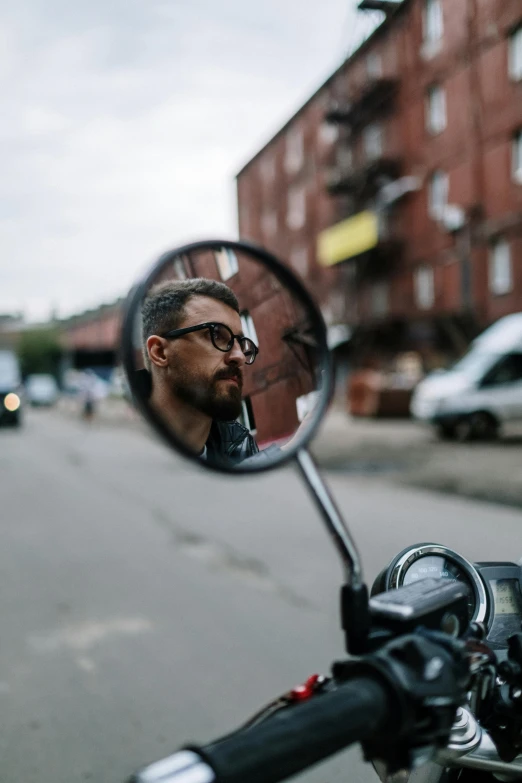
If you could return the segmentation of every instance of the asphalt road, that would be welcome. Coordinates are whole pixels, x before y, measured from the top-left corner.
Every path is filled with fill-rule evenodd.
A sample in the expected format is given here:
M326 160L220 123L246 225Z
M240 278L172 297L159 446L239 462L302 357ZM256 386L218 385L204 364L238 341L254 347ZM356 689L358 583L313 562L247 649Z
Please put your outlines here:
M271 698L317 671L327 672L330 661L343 653L336 609L342 570L305 488L292 468L262 477L226 479L186 465L137 427L85 424L51 411L30 412L22 431L0 430L1 530L0 563L0 783L75 783L81 781L123 781L133 769L166 754L188 741L206 741L228 731ZM522 512L389 485L376 479L334 474L329 482L358 542L370 581L394 554L408 544L431 539L452 546L471 559L512 559L522 555ZM309 782L376 781L356 748L301 778Z

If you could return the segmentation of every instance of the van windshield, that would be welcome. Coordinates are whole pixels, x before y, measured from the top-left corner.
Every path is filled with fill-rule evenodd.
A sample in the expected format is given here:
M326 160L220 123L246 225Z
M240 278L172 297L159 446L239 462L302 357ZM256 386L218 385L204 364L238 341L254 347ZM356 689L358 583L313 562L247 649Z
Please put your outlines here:
M473 378L481 377L499 358L499 354L490 352L476 351L471 351L450 367L451 371L465 374Z

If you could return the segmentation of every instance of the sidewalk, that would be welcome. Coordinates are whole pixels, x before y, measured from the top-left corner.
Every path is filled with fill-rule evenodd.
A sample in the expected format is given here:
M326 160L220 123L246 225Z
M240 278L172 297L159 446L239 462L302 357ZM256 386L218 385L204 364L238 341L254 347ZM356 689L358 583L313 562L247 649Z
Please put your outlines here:
M342 410L331 410L311 449L323 469L340 473L359 473L367 475L378 475L391 481L522 508L522 427L510 427L499 442L463 444L439 441L430 428L409 420L379 420L353 419Z
M465 444L440 442L430 428L409 420L389 420L352 418L342 409L332 407L310 448L322 470L338 474L374 476L385 480L522 508L522 427L511 427L500 441L487 444L475 443ZM105 425L141 427L145 432L150 430L138 413L124 399L110 398L100 401L93 422L94 426ZM81 418L81 402L76 399L62 399L57 409L64 415Z

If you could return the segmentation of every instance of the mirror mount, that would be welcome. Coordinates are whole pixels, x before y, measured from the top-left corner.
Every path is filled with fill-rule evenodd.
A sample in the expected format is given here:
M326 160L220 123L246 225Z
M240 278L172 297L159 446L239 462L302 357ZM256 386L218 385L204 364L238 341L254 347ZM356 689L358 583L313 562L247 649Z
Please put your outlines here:
M297 452L296 458L299 468L321 514L327 530L342 560L345 580L341 590L341 616L342 626L345 633L347 653L358 655L366 651L370 624L369 619L368 590L363 580L361 559L357 547L335 502L310 453L304 448Z

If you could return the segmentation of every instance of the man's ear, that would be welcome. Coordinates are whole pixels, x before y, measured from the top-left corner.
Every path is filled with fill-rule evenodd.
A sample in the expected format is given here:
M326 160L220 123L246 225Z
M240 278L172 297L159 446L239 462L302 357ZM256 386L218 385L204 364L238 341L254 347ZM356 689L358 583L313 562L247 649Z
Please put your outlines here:
M152 335L147 339L146 346L149 358L151 363L158 367L166 367L168 364L168 360L166 352L168 342L166 339L156 335Z

